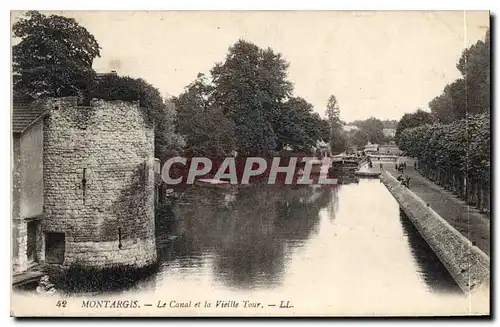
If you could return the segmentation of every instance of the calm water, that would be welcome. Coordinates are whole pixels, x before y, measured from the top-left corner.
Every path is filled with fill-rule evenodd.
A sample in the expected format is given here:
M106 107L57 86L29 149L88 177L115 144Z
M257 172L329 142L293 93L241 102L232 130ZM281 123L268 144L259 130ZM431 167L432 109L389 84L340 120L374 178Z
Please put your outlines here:
M185 301L209 298L215 300L250 300L263 303L262 314L275 307L268 307L288 300L298 311L313 314L429 314L440 312L461 312L467 308L466 300L448 273L399 208L398 204L378 179L362 179L357 183L336 186L295 188L291 186L264 185L242 190L236 194L215 190L193 187L184 191L176 202L169 217L158 224L158 254L161 265L159 273L128 291L167 300Z

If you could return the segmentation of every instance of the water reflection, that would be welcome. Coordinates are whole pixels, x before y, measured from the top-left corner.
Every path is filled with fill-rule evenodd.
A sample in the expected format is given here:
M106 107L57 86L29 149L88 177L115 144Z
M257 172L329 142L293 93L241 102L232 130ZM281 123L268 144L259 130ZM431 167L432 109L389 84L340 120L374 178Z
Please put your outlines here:
M167 290L180 284L194 285L202 291L233 291L237 294L267 292L295 292L300 288L316 294L323 294L329 290L336 290L327 298L346 301L342 294L363 294L366 301L391 291L394 300L409 292L419 297L444 291L459 291L451 277L412 225L402 216L398 217L398 204L379 180L361 180L350 182L346 178L341 186L312 186L256 185L235 192L197 187L185 188L157 224L158 255L161 266L159 272L148 286L158 290ZM363 291L368 286L372 291Z
M458 285L454 282L453 278L440 261L436 255L422 237L406 215L403 210L400 209L400 219L404 234L407 236L409 246L415 260L418 265L421 276L430 289L435 292L440 292L461 293L461 290Z
M317 232L320 210L328 206L335 191L331 186L298 187L262 184L246 189L241 189L239 193L195 187L186 190L181 200L174 207L171 213L172 217L165 219L168 223L158 223L159 230L158 239L167 239L169 234L175 234L179 236L170 246L159 247L159 256L168 270L169 262L179 259L178 265L202 266L204 253L208 253L213 259L213 272L216 279L231 288L247 288L270 287L281 284L286 265L291 249L295 249L308 239L312 233Z

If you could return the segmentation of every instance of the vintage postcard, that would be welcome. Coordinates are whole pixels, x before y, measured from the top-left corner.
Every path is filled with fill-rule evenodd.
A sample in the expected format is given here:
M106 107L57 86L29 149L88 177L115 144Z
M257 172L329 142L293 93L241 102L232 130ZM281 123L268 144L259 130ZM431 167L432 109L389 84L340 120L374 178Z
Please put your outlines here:
M11 11L12 86L11 131L11 315L17 317L47 316L58 317L120 316L139 317L219 317L252 316L265 317L490 316L491 171L490 86L490 12L483 11Z

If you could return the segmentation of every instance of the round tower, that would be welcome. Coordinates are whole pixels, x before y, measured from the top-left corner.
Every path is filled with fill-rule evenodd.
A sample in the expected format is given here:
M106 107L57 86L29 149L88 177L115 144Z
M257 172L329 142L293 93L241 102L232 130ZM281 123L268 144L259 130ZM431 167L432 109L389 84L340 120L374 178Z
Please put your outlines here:
M43 145L44 216L42 226L44 240L41 259L48 263L58 263L67 266L77 264L89 267L146 266L156 261L156 253L154 225L154 132L138 103L114 101L93 100L89 107L77 106L77 97L53 99L48 102L49 114L44 123Z

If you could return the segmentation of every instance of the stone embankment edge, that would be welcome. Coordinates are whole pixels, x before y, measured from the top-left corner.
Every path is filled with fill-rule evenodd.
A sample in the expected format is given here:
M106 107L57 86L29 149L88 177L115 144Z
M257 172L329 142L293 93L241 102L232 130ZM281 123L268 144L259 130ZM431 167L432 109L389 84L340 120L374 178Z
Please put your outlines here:
M401 184L396 178L386 171L383 171L380 177L382 182L397 201L402 209L421 235L431 248L449 272L463 292L468 294L477 289L489 288L490 282L490 258L462 234L453 227L431 208L419 197L410 190Z

